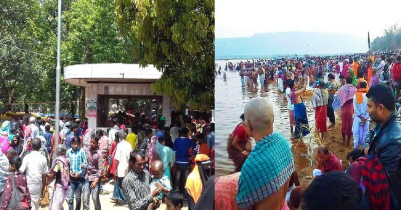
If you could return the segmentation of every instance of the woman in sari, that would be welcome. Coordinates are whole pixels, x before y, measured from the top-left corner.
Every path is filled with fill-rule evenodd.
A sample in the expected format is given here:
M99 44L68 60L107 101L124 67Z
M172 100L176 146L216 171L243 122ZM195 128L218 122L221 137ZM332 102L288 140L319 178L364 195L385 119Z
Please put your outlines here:
M242 166L247 158L250 152L250 143L248 134L244 125L244 114L242 114L240 118L242 119L242 122L239 124L237 126L229 137L227 143L227 150L229 159L232 159L234 163L235 169L234 173L235 172L240 172L242 168Z
M116 166L115 168L116 163L115 156L116 149L119 142L119 132L116 132L115 135L115 139L111 146L111 149L109 154L111 158L112 162L111 163L110 170L110 174L113 174L113 179L115 182L116 178L116 172L115 170Z
M9 144L8 135L6 131L2 131L1 133L0 131L0 146L3 154L7 155L7 152L10 147Z
M164 169L164 176L166 176L169 178L170 182L172 181L171 174L171 169L173 168L175 161L175 152L170 148L166 146L166 141L160 138L159 139L156 143L156 153L160 158L161 162L162 161Z
M19 156L22 152L23 148L22 147L21 137L18 135L14 135L12 141L10 142L10 146L15 150L18 155Z
M351 67L350 69L349 67L348 76L352 77L352 86L353 84L356 88L358 81L354 73L354 71Z
M57 146L56 151L57 157L54 165L49 171L46 175L47 179L46 187L48 185L55 179L55 184L53 193L51 201L49 206L49 210L58 210L63 209L63 204L66 199L68 195L68 186L70 179L70 162L66 154L66 146L62 144Z
M32 150L33 152L32 143L31 145L32 139L30 136L27 140L27 142L26 146L24 146L23 150L20 156L22 160L28 153L29 155Z
M346 85L342 86L339 90L338 93L338 97L340 101L341 105L342 130L343 143L347 145L348 146L352 135L353 113L354 112L353 105L353 98L355 94L357 89L352 85L353 80L352 77L347 77L346 80ZM345 143L345 137L347 137L347 141Z

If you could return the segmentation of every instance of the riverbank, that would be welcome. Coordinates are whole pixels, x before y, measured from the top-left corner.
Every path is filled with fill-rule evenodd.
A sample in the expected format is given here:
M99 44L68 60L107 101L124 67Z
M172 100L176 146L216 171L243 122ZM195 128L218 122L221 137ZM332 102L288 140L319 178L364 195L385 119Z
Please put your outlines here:
M312 175L312 171L318 167L317 147L312 149L313 153L312 158L312 167L310 161L311 160L304 156L308 155L309 146L304 143L300 141L296 142L293 141L292 152L293 150L295 166L298 173L301 186L308 186L313 180ZM340 110L336 114L337 118L335 127L327 132L323 140L320 141L313 138L312 139L316 145L324 145L339 158L342 162L343 169L346 170L348 166L348 161L346 157L349 152L353 150L353 140L350 141L350 145L347 146L342 143L342 138L341 129L342 121L340 117Z

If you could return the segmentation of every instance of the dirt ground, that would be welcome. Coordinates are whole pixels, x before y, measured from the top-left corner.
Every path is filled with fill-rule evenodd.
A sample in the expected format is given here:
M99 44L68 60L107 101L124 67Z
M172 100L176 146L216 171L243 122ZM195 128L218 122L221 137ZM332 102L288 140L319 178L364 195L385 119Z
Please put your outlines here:
M312 140L314 145L313 151L312 166L310 160L306 156L308 152L309 147L304 142L310 140L298 141L293 140L292 152L293 150L294 156L295 166L298 173L301 186L307 187L313 180L312 175L313 170L317 168L318 164L317 151L317 146L322 145L328 147L329 151L333 152L342 162L343 169L346 170L348 167L348 161L346 157L349 152L353 150L353 142L352 137L349 146L343 145L342 140L341 128L342 122L340 118L339 119L340 114L338 111L336 114L337 118L335 127L330 130L325 135L323 141L316 140ZM312 133L310 135L317 135Z

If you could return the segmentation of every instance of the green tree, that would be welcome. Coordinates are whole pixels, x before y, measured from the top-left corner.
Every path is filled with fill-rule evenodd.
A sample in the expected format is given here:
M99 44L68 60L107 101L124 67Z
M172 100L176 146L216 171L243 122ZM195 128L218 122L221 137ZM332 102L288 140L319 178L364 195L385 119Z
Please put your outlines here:
M188 101L190 109L209 110L214 106L214 41L215 29L214 0L187 0L181 1L159 0L150 1L146 0L136 0L132 1L120 0L116 0L116 5L117 21L121 34L129 36L131 40L138 40L140 44L133 46L133 58L138 59L141 66L152 64L159 70L163 72L162 77L152 86L155 92L160 93L165 92L170 98L174 107L181 110Z

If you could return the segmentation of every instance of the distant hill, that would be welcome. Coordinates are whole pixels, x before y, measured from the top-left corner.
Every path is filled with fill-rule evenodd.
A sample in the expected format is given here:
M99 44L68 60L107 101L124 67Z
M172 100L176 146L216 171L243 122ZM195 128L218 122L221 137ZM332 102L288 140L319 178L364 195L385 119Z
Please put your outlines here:
M252 37L238 38L219 38L215 40L215 55L216 59L241 58L255 58L278 55L303 55L307 54L314 55L344 54L349 53L360 53L368 51L367 39L345 34L313 32L280 32L278 33L256 34Z

